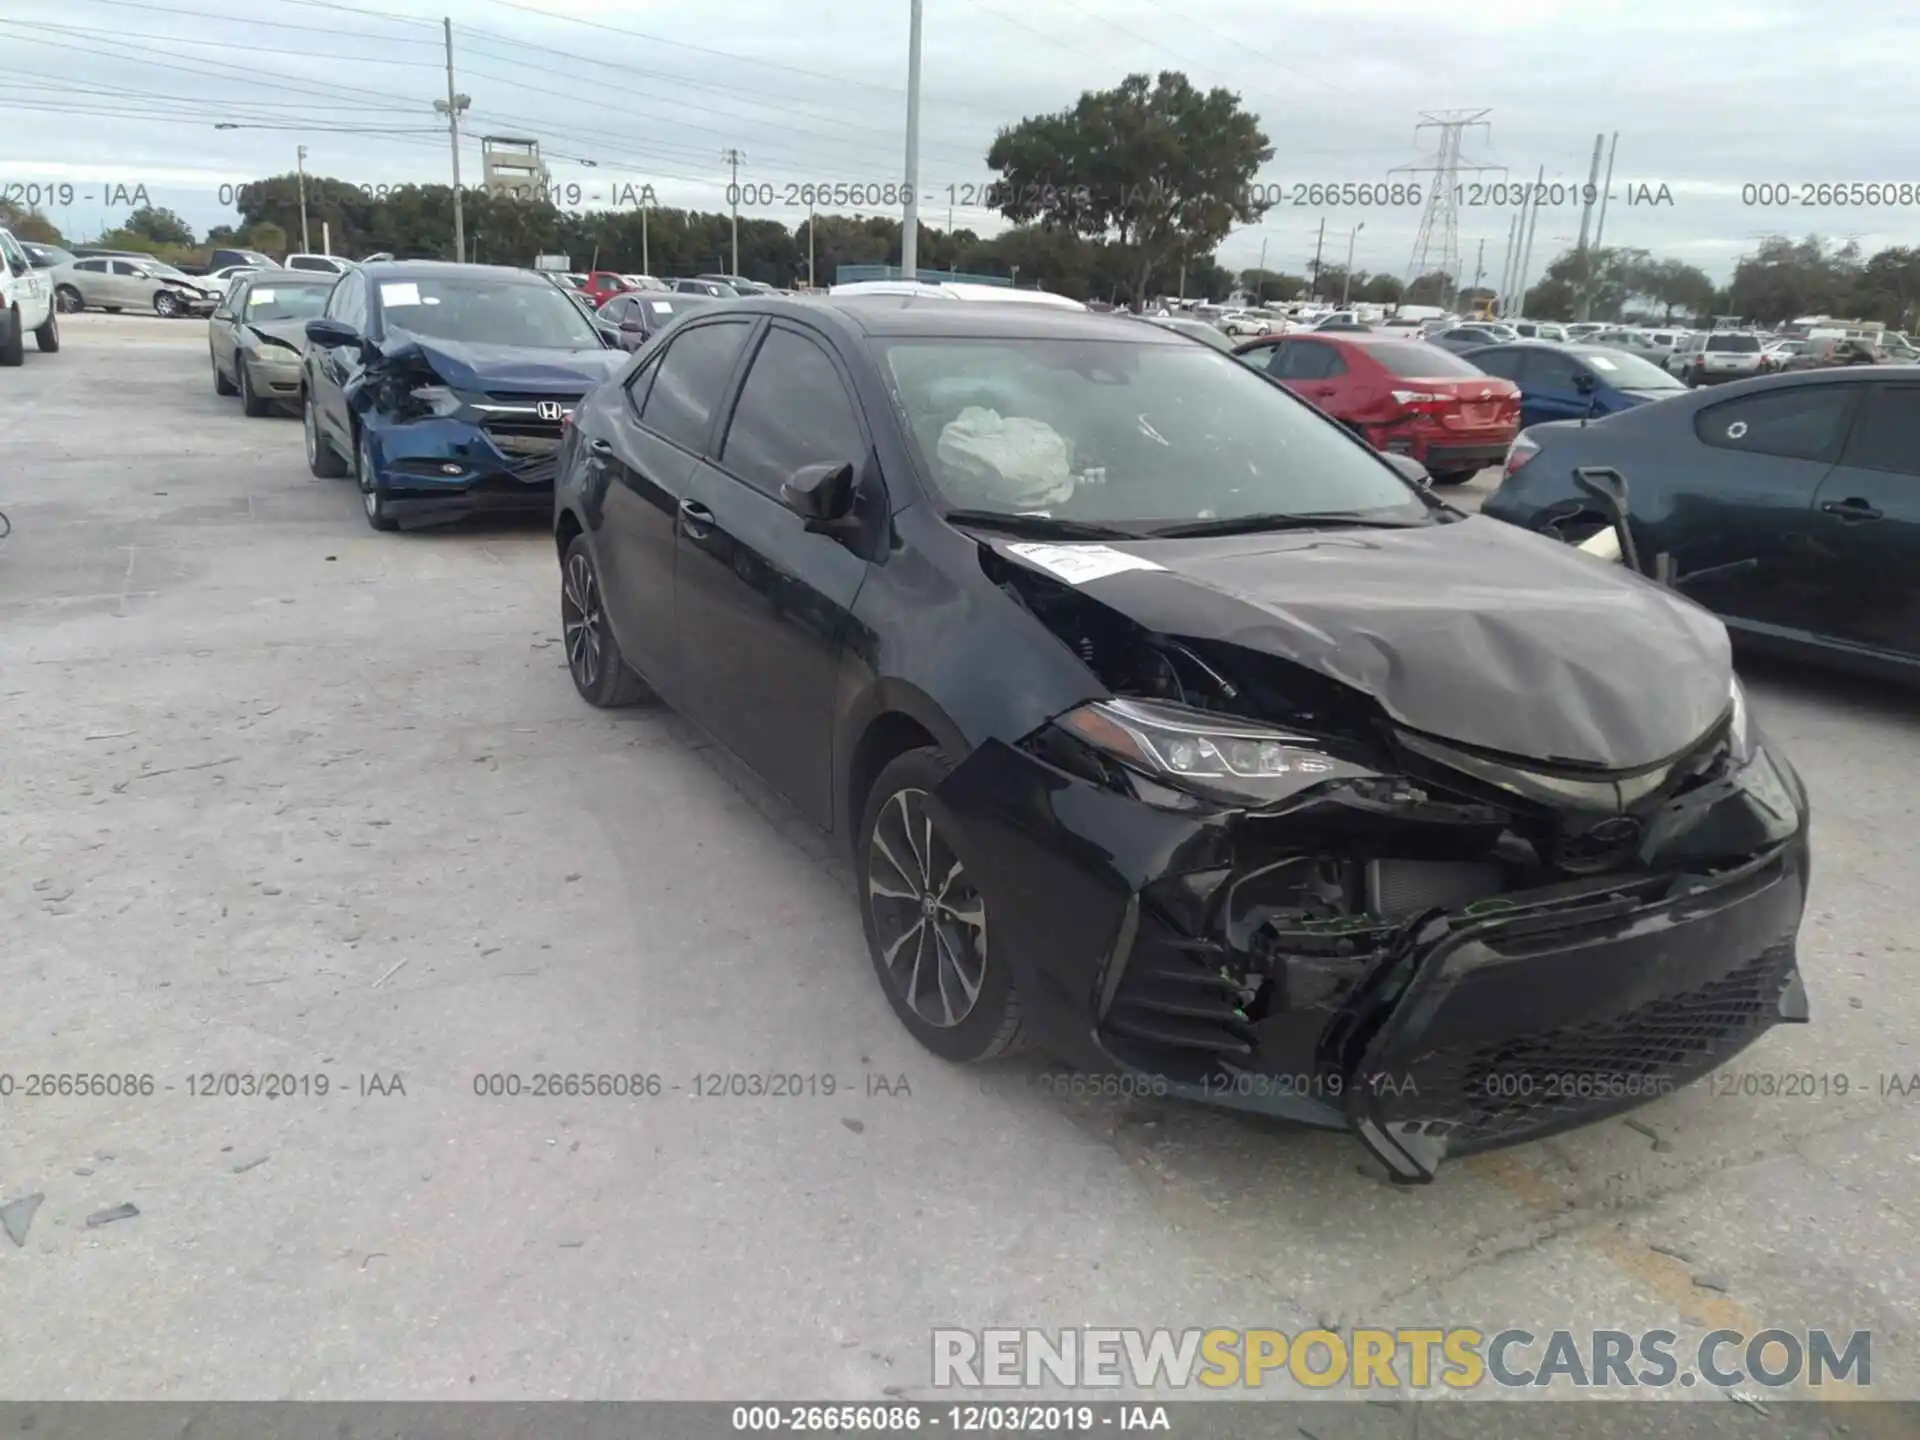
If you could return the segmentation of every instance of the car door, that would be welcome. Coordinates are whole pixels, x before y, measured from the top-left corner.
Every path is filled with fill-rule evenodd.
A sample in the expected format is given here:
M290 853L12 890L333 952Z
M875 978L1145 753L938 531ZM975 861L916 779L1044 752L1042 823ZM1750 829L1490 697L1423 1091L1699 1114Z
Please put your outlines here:
M34 266L28 254L11 235L0 231L0 263L4 263L14 279L16 301L24 331L38 329L53 311L52 284L47 272Z
M616 409L612 434L598 444L589 440L589 462L607 465L610 472L604 492L604 518L595 536L596 554L616 636L626 656L662 694L683 709L684 686L674 639L677 532L695 466L709 447L718 415L754 326L749 316L690 327L675 336L658 356L647 359L625 384L626 402Z
M1811 547L1820 570L1806 629L1920 660L1920 383L1869 383L1839 462L1826 476L1814 500L1810 524Z
M1517 381L1523 391L1522 424L1530 425L1565 419L1578 419L1588 413L1588 397L1578 391L1579 376L1590 373L1572 357L1562 352L1538 347L1522 352L1521 373Z
M781 484L800 468L821 463L851 465L858 484L871 493L879 484L871 436L841 364L812 332L793 322L775 321L763 331L715 458L696 467L681 522L675 586L676 652L689 714L818 824L832 825L832 739L840 645L869 563L847 539L815 531L779 497Z
M352 458L356 449L345 389L365 364L357 346L312 347L309 370L316 415L320 429L329 437L340 455ZM352 327L364 337L370 320L366 277L356 274L345 277L330 295L324 315Z
M116 259L109 262L107 281L108 298L103 303L124 308L150 305L152 286L144 279L145 271L137 262Z
M235 276L209 318L209 341L213 368L216 374L237 381L236 351L238 340L239 316L244 313L245 296L249 286L244 276Z
M1730 620L1764 629L1800 629L1823 581L1824 564L1810 541L1815 498L1841 452L1863 384L1802 384L1771 387L1698 409L1693 416L1697 453L1674 455L1669 512L1657 525L1656 542L1674 555L1683 592Z

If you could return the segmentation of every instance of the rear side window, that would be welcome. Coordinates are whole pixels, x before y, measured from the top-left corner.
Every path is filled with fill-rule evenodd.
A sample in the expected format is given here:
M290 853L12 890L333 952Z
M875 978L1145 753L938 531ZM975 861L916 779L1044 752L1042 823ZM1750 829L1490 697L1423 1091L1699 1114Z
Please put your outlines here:
M1469 363L1485 374L1514 381L1518 381L1522 359L1521 353L1508 350L1501 350L1473 355ZM1410 376L1411 372L1395 371L1404 376Z
M1837 451L1853 401L1861 387L1849 385L1816 385L1769 391L1710 406L1695 416L1695 427L1699 440L1717 448L1808 460L1830 460Z
M1708 351L1720 353L1752 353L1760 350L1760 344L1756 337L1745 335L1717 335L1709 338L1705 346Z
M672 341L661 363L641 414L642 423L668 440L697 453L704 449L715 414L751 326L746 320L717 322L689 329Z
M1270 372L1280 378L1304 380L1330 378L1347 373L1347 366L1337 350L1329 345L1307 341L1294 341L1284 345L1278 364L1270 368Z
M1413 343L1377 343L1366 346L1364 353L1379 363L1395 376L1407 378L1469 378L1483 372L1479 366L1439 347Z

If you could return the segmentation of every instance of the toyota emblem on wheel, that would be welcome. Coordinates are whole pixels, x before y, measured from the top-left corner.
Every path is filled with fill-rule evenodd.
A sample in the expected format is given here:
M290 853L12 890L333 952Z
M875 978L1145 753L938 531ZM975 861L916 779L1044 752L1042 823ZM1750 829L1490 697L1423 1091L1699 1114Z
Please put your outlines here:
M561 403L553 401L540 401L537 406L537 413L539 418L544 421L560 421L566 411Z

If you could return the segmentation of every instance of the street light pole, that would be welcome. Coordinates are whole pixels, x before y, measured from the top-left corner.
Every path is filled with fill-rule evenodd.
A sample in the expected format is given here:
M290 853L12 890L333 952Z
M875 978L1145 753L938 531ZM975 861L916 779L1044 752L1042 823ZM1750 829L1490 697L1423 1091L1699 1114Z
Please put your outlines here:
M304 166L307 150L305 145L297 146L297 163L302 252L311 252L310 244Z
M722 156L730 165L732 178L729 190L731 210L731 249L732 267L728 273L739 276L738 225L738 168L744 158L737 148L729 148Z
M445 113L448 118L452 166L455 261L463 263L466 259L460 166L459 113L470 104L470 98L455 91L451 21L443 18L443 29L447 83L447 100L434 102L434 108Z
M643 198L641 205L642 222L643 274L651 275L649 247L648 218L649 203Z
M815 289L815 225L816 221L814 204L810 199L807 227L808 239L807 262L807 282L809 290Z
M920 80L921 76L923 0L910 0L910 23L907 101L905 172L906 197L904 207L902 237L902 276L910 280L917 277Z
M1350 235L1349 249L1345 273L1343 279L1342 309L1346 308L1350 292L1355 248L1358 233L1364 229L1364 222L1358 222Z

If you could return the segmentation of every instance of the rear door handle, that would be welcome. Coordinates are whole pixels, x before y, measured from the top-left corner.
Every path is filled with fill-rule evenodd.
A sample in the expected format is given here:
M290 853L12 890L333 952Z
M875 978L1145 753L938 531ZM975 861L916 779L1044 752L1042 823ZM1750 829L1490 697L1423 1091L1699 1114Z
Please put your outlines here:
M1850 497L1844 500L1827 502L1821 505L1822 511L1839 517L1843 520L1871 521L1883 518L1883 511L1873 506L1867 501L1858 497Z
M692 538L702 538L715 523L716 518L709 508L693 500L683 499L679 504L682 528Z

